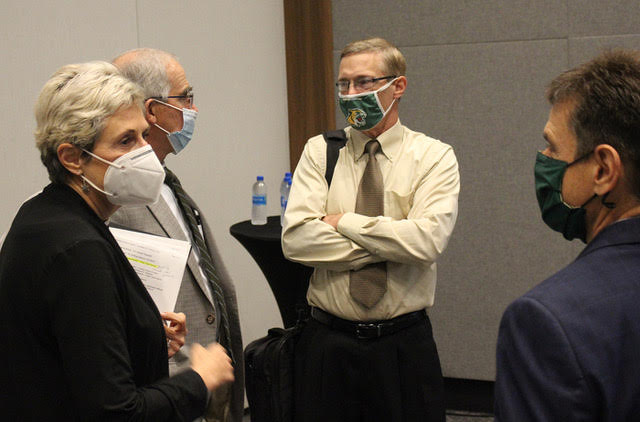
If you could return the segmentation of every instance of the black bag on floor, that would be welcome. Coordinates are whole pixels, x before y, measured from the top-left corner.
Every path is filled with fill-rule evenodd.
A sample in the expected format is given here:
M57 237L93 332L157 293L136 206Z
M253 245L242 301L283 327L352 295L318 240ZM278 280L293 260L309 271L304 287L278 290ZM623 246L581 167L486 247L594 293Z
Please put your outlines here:
M246 392L252 422L292 422L294 410L294 354L295 344L303 328L305 319L309 317L309 307L304 298L301 303L296 303L296 311L298 315L298 320L295 326L286 329L280 328L269 329L267 336L256 340L247 345L244 351L245 365L245 380ZM326 150L327 164L325 171L325 177L330 187L340 149L345 145L347 138L344 129L322 133L327 144Z
M244 350L245 364L245 375L246 391L249 407L252 422L293 422L294 398L293 382L295 344L303 328L303 323L299 322L294 326L287 329L279 328L272 328L268 330L268 336L252 341Z

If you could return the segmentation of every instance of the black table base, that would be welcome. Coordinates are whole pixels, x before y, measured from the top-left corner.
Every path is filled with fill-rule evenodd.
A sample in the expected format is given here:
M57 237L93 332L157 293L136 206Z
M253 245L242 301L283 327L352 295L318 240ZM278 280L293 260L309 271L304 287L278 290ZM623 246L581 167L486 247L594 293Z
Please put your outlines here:
M276 300L285 328L295 325L299 311L306 312L307 308L306 295L310 278L313 268L289 261L284 258L281 247L281 229L279 216L269 216L265 225L252 225L249 220L238 223L230 227L230 234L239 241L256 262L266 278Z

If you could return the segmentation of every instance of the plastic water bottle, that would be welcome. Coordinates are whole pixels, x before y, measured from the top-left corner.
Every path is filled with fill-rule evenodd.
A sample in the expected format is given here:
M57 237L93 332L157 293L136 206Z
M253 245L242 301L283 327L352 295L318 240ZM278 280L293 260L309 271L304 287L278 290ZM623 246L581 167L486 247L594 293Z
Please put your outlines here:
M292 175L289 171L285 175L280 187L280 205L281 207L280 222L282 226L284 215L288 201L289 194L291 185Z
M253 184L252 191L252 203L251 224L256 225L263 225L267 223L267 188L263 176L257 176L257 181Z

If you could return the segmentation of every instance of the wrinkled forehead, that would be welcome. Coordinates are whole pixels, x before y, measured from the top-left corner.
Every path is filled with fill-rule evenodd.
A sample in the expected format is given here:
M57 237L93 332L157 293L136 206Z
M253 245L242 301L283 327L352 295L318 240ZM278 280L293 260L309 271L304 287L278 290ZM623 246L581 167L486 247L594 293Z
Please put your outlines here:
M169 95L182 95L187 94L190 89L190 86L188 81L183 67L175 60L171 60L167 65L167 76L169 80L170 86L170 90Z

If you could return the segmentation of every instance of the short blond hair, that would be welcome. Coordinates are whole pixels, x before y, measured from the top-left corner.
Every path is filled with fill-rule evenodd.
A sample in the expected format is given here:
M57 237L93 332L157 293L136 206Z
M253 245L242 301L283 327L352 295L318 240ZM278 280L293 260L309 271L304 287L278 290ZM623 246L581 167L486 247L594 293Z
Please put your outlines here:
M101 61L66 65L57 70L43 86L35 106L36 128L35 132L36 146L40 152L41 159L47 170L51 181L63 183L67 181L69 173L58 160L57 149L63 143L68 143L91 151L104 128L105 120L121 108L136 104L143 110L143 92L137 85L122 75L114 65Z
M406 61L403 55L393 44L382 38L376 37L352 42L343 48L340 59L350 55L367 52L377 52L381 53L383 61L383 67L381 70L385 75L394 76L406 76Z

